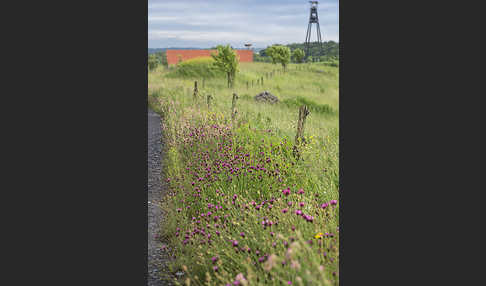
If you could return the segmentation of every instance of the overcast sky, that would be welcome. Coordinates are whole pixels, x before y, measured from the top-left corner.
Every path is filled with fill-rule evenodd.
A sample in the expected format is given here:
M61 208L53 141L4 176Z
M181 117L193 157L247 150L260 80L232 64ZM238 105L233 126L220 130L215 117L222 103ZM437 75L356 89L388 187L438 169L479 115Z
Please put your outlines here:
M305 0L148 0L148 48L189 47L208 48L220 44L229 44L236 48L244 48L243 44L249 42L255 47L263 48L269 45L276 44L300 43L304 42L309 18L310 8L309 1ZM338 0L320 0L318 6L318 13L322 37L323 41L332 40L338 42L339 24L338 12L339 8ZM313 23L311 41L316 41L316 25Z

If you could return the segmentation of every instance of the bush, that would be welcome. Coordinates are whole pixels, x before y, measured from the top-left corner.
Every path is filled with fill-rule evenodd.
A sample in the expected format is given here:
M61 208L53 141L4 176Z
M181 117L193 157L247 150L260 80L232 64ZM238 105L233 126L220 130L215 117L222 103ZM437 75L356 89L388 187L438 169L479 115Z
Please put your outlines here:
M299 97L291 99L286 99L282 101L283 104L289 107L299 107L303 105L306 105L312 111L318 113L327 114L331 115L336 114L336 111L330 106L326 104L318 104L312 101L302 97Z
M217 69L218 68L214 65L215 61L210 57L200 57L192 59L177 64L177 68L173 71L168 74L167 73L167 77L172 77L195 78L205 78L220 77L224 76L224 73Z
M148 61L148 66L149 70L154 70L158 65L158 61L155 55L151 54L150 56L149 54Z

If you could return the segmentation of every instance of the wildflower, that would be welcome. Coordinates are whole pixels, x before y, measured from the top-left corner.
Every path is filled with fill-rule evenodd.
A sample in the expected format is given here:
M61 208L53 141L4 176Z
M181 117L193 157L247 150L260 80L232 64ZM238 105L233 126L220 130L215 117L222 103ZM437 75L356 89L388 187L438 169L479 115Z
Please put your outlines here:
M282 210L282 214L283 212L284 214L288 212L288 209L286 208Z
M330 203L332 205L336 205L337 204L337 200L331 200Z
M300 203L299 204L300 207L304 207L304 202L302 202Z
M282 191L282 193L286 196L288 196L290 193L290 188L288 188Z
M307 220L305 221L312 222L313 222L314 218L313 216L307 215L302 216Z
M302 211L300 210L296 210L295 214L300 215L302 215Z
M265 271L269 271L276 265L277 261L277 256L275 254L271 254L266 262L263 267Z
M298 261L292 260L291 263L291 268L296 269L300 269L301 267L300 263Z
M218 266L214 266L213 269L215 272L218 272Z
M292 206L292 202L288 202L288 206Z
M304 194L304 190L302 189L298 189L300 190L296 193L300 194Z
M322 232L320 232L318 233L314 236L316 239L321 239L322 238L324 234Z
M295 229L295 226L293 226L291 227L292 231L295 231L296 227Z
M238 242L239 241L235 240L232 242L232 244L234 247L238 246Z
M291 281L287 281L287 285L292 285L292 282Z
M320 207L323 209L328 208L326 207L330 204L326 203L323 203L323 205L322 203Z
M245 285L247 284L247 280L245 278L242 273L240 273L234 278L236 279L234 283L234 285L235 285L239 285L240 283L240 282L244 284ZM235 282L239 282L236 284L235 283Z
M243 232L241 232L240 235L241 237L245 237L245 233Z

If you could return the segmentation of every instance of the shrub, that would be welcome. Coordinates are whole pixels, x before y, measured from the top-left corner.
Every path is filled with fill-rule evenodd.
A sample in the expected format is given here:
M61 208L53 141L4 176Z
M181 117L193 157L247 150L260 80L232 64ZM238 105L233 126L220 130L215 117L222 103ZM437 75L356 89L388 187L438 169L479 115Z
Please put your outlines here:
M283 104L289 107L299 107L303 105L307 105L309 109L314 112L319 113L331 115L336 114L336 111L330 106L326 104L318 104L308 99L301 97L296 97L298 98L287 99L283 100L282 103Z
M166 75L169 77L195 78L204 78L220 77L224 76L224 73L217 69L214 65L214 60L210 57L199 57L197 58L191 59L177 64L177 68L173 71Z

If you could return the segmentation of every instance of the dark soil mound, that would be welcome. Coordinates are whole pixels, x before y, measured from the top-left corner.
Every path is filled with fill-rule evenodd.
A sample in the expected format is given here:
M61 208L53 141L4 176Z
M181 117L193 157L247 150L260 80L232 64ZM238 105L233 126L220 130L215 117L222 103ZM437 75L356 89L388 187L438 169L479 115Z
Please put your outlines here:
M273 104L279 102L279 100L278 98L267 91L265 91L255 96L255 100L258 101L268 102Z

